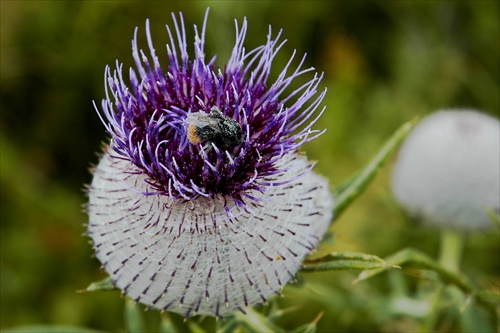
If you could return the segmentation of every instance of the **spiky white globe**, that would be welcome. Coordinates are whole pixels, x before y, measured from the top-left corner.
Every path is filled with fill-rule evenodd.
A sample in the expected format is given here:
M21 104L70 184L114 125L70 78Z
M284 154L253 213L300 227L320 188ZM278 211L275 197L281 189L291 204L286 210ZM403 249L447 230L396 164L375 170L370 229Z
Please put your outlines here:
M115 285L131 298L152 307L181 313L187 317L197 314L206 314L219 317L236 310L243 311L249 305L265 302L273 293L278 293L294 277L305 256L315 248L327 229L332 217L333 200L326 180L312 172L285 186L276 185L264 193L253 193L256 197L264 199L260 205L253 207L253 212L243 210L232 202L230 197L210 198L201 197L192 201L173 200L164 195L143 195L151 191L146 178L132 163L114 157L109 152L104 155L96 169L89 191L89 215L88 234L92 238L95 249L95 254L111 277ZM279 183L295 178L310 167L306 159L297 155L289 155L279 163L286 164L295 158L297 167L275 180Z
M497 119L474 110L444 110L431 115L422 120L404 142L401 149L393 171L392 180L393 191L396 198L410 213L421 218L426 222L445 228L457 229L466 231L487 228L493 225L488 212L498 213L500 206L500 123Z

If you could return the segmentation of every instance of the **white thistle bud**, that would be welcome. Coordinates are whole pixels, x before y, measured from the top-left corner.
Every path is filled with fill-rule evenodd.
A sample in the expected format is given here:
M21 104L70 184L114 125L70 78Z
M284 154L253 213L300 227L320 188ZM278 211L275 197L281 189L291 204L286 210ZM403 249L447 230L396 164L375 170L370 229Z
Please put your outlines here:
M499 213L500 204L500 122L491 116L472 110L447 110L435 113L422 120L408 137L403 144L393 171L392 180L393 191L398 201L413 215L442 228L467 231L488 228L493 224L487 210Z

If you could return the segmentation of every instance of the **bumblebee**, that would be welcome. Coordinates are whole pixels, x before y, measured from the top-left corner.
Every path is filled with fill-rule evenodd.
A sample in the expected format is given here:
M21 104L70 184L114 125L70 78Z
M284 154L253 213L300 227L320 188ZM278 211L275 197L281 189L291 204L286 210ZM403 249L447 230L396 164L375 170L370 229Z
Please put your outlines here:
M243 139L242 134L242 129L239 123L230 117L224 116L220 109L214 106L208 114L202 111L187 114L186 120L187 128L187 138L191 144L198 144L204 141L213 143L218 147L224 148L237 146L242 143Z

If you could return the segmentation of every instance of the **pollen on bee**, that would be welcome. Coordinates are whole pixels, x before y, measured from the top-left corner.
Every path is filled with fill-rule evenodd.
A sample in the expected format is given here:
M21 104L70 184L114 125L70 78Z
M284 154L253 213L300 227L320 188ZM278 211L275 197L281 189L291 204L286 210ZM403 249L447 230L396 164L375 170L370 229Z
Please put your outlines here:
M201 142L201 141L196 132L196 126L192 124L189 124L187 128L187 137L190 143L193 144L197 144Z

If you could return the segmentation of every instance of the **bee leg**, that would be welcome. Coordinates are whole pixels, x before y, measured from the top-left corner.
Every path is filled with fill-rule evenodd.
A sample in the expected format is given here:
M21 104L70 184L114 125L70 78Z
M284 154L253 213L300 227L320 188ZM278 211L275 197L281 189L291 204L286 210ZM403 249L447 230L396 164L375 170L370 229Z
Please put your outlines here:
M200 149L200 155L206 154L211 150L212 146L210 142L208 142L202 147L203 151L203 153Z

